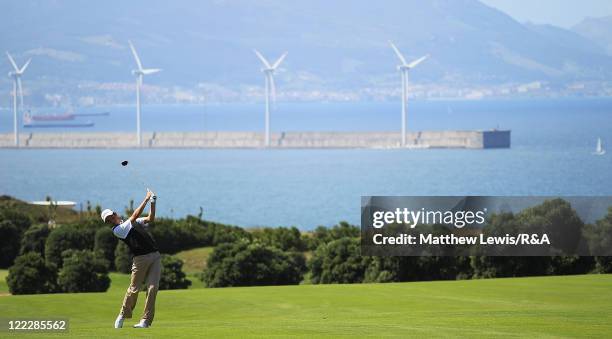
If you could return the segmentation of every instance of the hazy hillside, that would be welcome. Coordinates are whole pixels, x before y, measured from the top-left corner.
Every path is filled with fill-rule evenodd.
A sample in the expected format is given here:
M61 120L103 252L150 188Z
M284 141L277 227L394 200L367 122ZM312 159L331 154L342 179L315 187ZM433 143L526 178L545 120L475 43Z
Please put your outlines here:
M551 25L545 24L538 24L526 23L525 26L538 34L542 37L548 39L551 44L555 44L562 48L579 50L587 54L592 54L599 55L606 54L606 49L591 39L571 30L569 30Z
M612 55L612 16L606 16L608 17L596 18L587 18L572 28L572 30L597 43L603 47L609 55Z
M179 85L188 87L203 83L239 88L245 85L261 85L260 64L251 51L256 47L270 58L277 58L285 49L290 52L278 81L284 89L352 89L370 86L397 86L396 59L386 41L393 39L410 59L429 53L432 57L410 76L412 82L458 86L465 84L496 84L508 82L596 80L608 80L612 74L612 59L592 43L572 32L551 27L530 27L517 22L507 15L475 0L390 0L375 2L365 0L305 1L267 0L262 1L234 0L201 1L197 0L165 1L58 1L32 0L6 2L0 5L0 27L2 47L13 52L20 63L30 56L34 58L27 78L40 80L30 83L30 88L60 86L74 88L84 81L113 82L133 82L130 71L134 66L126 41L131 38L139 50L145 67L161 67L165 72L147 78L146 83L167 86ZM8 71L9 63L3 58L3 68ZM1 85L10 86L5 76Z

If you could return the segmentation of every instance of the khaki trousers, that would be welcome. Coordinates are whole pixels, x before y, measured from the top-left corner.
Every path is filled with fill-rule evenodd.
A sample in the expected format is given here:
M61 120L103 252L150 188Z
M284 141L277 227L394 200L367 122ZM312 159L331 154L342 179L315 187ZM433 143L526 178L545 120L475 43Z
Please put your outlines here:
M142 318L149 326L153 322L155 310L155 302L156 296L159 286L159 282L161 274L161 256L159 252L153 252L145 255L135 256L133 259L131 278L131 282L126 292L120 314L125 318L132 318L132 313L137 301L138 295L142 285L145 283L146 293L146 299Z

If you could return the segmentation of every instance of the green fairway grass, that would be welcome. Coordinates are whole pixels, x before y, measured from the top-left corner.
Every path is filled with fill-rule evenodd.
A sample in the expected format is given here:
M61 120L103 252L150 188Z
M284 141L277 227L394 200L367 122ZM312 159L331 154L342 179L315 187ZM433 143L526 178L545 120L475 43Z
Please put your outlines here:
M0 297L0 317L69 317L71 328L69 334L56 334L61 337L150 336L171 338L188 336L201 337L285 337L289 336L314 337L365 336L384 337L454 337L458 336L477 337L612 337L612 275L595 275L404 283L384 284L321 285L284 286L161 291L158 296L156 319L152 328L146 329L129 328L138 318L125 321L126 328L118 330L112 328L129 276L112 274L113 284L107 293L62 294ZM141 313L144 297L142 293L135 315ZM36 337L52 336L36 334Z
M175 256L179 258L184 261L183 271L187 273L201 273L205 267L208 257L213 251L214 247L202 247L176 253Z

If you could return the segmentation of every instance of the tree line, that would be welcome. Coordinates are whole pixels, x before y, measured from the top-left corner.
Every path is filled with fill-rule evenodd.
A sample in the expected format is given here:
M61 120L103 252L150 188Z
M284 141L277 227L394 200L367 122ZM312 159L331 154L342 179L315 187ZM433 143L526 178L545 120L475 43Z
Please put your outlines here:
M200 216L189 216L179 219L160 218L150 227L163 255L162 289L187 288L191 283L182 270L183 262L171 255L180 251L205 246L215 246L199 278L209 287L301 284L389 282L462 279L594 273L612 273L612 257L549 256L545 257L473 256L440 256L384 257L362 256L360 252L360 229L343 221L332 227L318 227L312 231L302 232L293 227L247 229L203 220ZM127 247L114 236L110 227L101 222L94 213L83 220L60 224L52 228L45 224L33 222L33 218L23 211L0 204L0 268L10 267L7 282L12 294L67 292L104 291L109 287L108 271L129 273L131 269L131 255ZM582 232L589 241L589 246L612 249L612 209L593 225L584 224L566 200L555 199L517 213L502 213L491 216L485 231L492 234L514 231L529 225L542 225L552 234Z

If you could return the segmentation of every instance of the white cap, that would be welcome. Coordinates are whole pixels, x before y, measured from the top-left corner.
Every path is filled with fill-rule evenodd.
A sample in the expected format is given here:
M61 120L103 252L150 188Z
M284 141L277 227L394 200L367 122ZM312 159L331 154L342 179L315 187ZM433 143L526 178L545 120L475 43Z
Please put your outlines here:
M115 213L113 211L109 209L106 209L102 211L101 216L102 220L105 222L107 217Z

